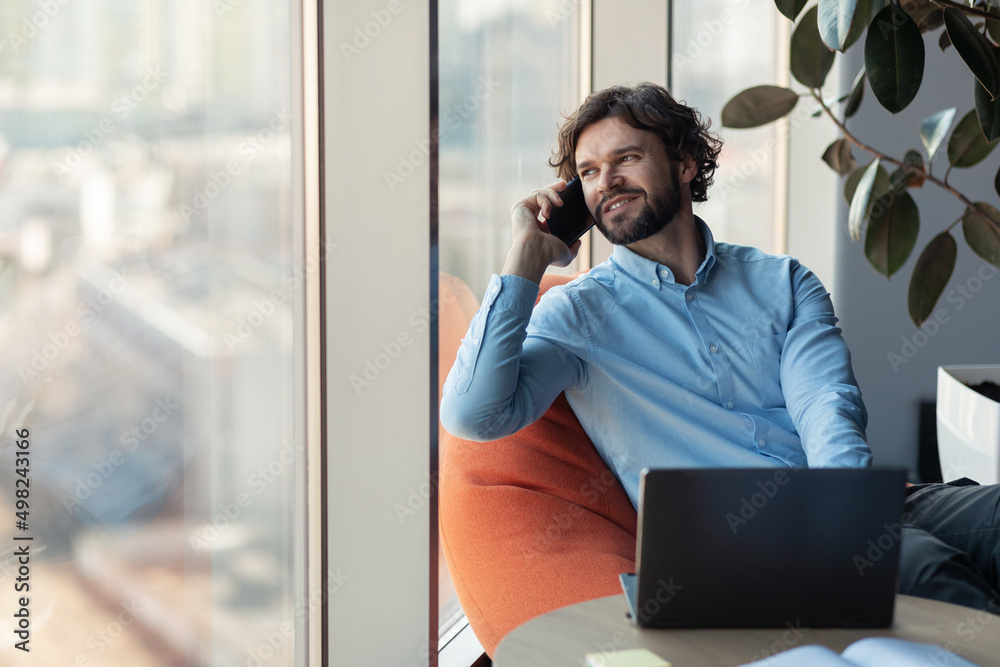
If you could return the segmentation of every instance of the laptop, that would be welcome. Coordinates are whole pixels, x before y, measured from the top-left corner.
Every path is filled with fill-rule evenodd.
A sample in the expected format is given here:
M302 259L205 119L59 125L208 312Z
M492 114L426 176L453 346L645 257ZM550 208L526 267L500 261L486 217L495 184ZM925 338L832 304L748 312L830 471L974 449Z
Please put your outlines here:
M635 574L620 575L633 622L645 627L729 628L774 627L888 627L892 622L897 589L902 507L906 474L903 468L857 469L646 469L641 475Z

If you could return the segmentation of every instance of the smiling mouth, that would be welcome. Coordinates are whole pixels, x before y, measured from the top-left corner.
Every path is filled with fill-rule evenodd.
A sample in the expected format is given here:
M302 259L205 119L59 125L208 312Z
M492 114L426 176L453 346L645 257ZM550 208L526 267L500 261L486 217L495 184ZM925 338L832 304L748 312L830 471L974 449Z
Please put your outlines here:
M638 198L637 196L632 198L623 199L613 204L606 209L606 213L610 213L627 204L633 201Z

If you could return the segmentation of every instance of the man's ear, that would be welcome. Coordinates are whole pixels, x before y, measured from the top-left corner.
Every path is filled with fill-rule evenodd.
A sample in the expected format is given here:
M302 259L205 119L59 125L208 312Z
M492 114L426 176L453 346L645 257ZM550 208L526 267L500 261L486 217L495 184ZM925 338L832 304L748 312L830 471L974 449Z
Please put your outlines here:
M685 156L681 158L678 169L679 170L678 175L681 184L689 183L697 176L698 172L697 165L694 159L688 156Z

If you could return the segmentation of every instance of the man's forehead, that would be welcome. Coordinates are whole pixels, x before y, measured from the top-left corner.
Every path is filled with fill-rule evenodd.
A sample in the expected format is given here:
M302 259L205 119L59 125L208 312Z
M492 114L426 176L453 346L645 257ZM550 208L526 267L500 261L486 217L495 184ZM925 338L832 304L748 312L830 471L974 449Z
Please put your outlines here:
M647 149L654 147L659 140L658 136L653 132L633 127L619 118L615 117L610 117L597 122L584 129L578 137L575 154L577 164L600 157L604 154L610 154L638 146Z

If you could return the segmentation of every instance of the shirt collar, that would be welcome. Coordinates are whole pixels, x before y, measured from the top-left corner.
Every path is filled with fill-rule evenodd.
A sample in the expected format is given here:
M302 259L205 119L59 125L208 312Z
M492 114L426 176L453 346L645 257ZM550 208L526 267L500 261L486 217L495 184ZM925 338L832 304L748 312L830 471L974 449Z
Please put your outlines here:
M611 258L622 270L645 284L658 286L662 283L675 283L674 273L665 266L645 258L624 246L615 245ZM696 225L705 242L706 248L706 256L696 272L696 283L705 283L708 275L716 260L714 238L711 231L705 222L699 216L694 216Z

